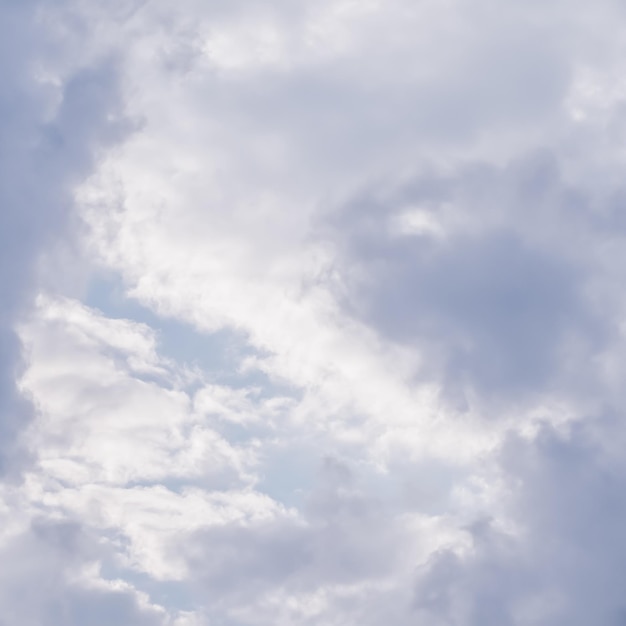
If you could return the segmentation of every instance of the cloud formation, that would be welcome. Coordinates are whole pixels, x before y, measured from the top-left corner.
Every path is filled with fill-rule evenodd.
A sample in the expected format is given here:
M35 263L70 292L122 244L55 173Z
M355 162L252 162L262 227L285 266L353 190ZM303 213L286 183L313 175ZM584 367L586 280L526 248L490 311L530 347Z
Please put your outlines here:
M117 80L114 66L105 58L83 67L66 57L86 45L78 33L66 32L61 43L57 34L38 19L39 12L47 8L35 2L5 3L2 7L2 46L6 62L0 65L2 128L3 136L0 157L2 169L0 229L2 233L0 286L3 305L0 321L0 333L2 346L0 427L2 444L1 464L5 474L16 461L16 442L23 423L28 418L29 410L15 389L15 379L20 369L20 348L14 329L16 321L35 293L37 266L43 247L66 229L72 204L73 185L91 171L95 151L121 133L122 125L115 120L120 114L116 96Z
M1 84L0 259L0 459L2 463L0 554L16 567L0 581L0 612L5 624L151 624L162 626L403 625L450 626L623 623L622 577L624 394L624 112L624 10L618 2L409 1L229 2L117 0L111 3L42 0L0 5Z

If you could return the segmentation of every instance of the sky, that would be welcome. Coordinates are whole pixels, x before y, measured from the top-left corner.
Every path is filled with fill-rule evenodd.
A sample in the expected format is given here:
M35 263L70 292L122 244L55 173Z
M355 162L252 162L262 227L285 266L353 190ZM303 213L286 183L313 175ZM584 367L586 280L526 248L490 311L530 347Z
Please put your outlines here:
M0 0L0 563L0 626L590 626L626 626L626 386L626 5L616 0L258 0Z

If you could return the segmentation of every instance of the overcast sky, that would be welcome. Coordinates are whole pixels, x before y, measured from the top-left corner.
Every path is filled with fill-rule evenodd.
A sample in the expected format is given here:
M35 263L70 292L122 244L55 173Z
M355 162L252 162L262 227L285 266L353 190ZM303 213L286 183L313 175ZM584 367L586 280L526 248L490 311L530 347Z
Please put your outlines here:
M626 5L616 0L0 0L0 626L626 626Z

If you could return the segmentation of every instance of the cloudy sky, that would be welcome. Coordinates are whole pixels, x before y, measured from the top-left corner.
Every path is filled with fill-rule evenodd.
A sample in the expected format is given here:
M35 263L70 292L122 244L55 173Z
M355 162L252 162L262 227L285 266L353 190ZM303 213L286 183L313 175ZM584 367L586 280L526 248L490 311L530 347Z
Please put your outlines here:
M626 626L626 108L626 5L616 0L107 0L0 0L0 563L0 626Z

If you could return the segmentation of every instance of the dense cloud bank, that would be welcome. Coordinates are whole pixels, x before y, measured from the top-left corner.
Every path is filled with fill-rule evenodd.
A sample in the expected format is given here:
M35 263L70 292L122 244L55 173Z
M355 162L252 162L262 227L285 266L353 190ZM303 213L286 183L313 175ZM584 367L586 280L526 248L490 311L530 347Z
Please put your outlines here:
M617 2L463 0L429 1L211 2L207 1L0 2L0 238L0 517L0 557L11 565L0 579L0 624L126 624L170 626L337 625L503 626L624 624L623 563L626 344L624 338L625 155L624 8Z

